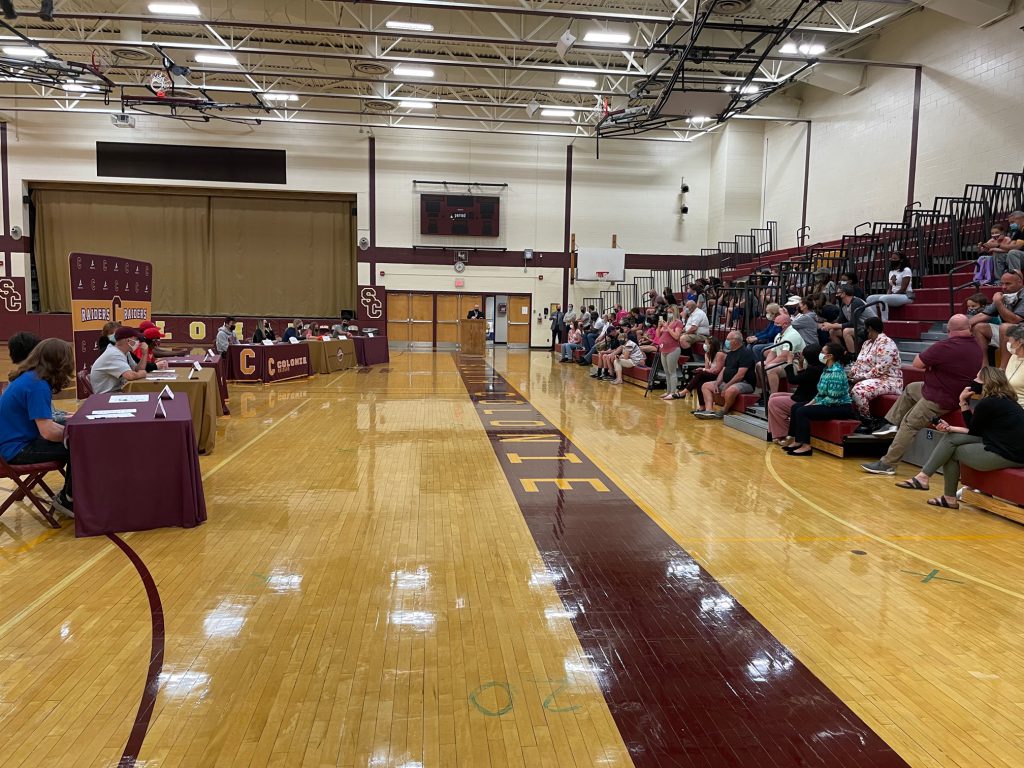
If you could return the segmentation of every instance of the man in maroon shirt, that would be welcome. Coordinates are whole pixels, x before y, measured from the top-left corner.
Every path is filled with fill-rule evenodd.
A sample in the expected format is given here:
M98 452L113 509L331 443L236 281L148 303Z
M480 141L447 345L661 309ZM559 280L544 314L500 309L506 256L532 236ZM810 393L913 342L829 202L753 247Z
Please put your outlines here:
M887 425L872 434L879 437L895 435L889 450L879 461L863 464L862 469L873 474L894 475L896 466L919 432L937 418L957 407L959 395L975 377L983 364L983 354L973 338L968 317L958 313L950 318L947 325L949 338L933 345L918 355L913 362L914 367L925 371L924 382L910 383L886 416Z

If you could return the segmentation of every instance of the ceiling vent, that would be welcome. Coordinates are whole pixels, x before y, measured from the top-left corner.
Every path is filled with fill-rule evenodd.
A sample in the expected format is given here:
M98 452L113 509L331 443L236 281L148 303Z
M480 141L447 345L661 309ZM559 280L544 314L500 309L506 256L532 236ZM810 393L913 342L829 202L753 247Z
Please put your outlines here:
M371 99L363 102L363 105L366 111L380 113L385 113L393 111L396 108L394 102L385 100Z
M383 76L390 72L389 68L379 63L366 61L367 62L357 62L352 65L353 70L358 73L370 76Z
M153 58L153 52L147 49L133 47L122 46L111 48L109 53L115 60L123 60L139 62L147 61Z
M748 11L752 4L752 0L720 0L714 7L714 13L717 15L737 15Z

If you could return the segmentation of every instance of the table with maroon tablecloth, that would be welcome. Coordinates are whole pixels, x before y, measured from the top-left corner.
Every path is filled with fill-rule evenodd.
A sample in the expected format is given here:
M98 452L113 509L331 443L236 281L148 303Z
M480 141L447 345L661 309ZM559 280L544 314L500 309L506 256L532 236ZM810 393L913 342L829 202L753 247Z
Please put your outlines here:
M203 367L209 367L215 370L219 392L222 402L222 411L224 415L230 415L228 403L229 395L227 385L226 362L220 354L208 355L187 355L174 357L158 358L165 362L171 367L191 367L197 362Z
M366 366L390 362L387 337L383 336L372 337L360 336L355 336L351 338L355 344L357 360L360 364Z
M112 394L92 395L67 422L67 436L71 457L76 536L85 536L168 527L194 527L206 520L206 508L193 421L188 399L182 395L161 402L157 393L146 393L146 402L110 403ZM136 409L133 418L89 420L88 415L102 409ZM158 402L163 404L167 417L155 418Z
M309 345L303 342L294 344L288 343L268 345L258 344L234 344L229 347L227 355L228 359L227 372L228 379L232 381L255 383L271 383L310 376L312 371Z

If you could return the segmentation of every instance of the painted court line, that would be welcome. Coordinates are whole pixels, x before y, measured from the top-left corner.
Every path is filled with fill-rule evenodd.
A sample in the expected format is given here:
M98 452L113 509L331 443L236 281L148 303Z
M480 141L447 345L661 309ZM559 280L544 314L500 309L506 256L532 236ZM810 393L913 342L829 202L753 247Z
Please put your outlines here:
M775 638L571 440L480 358L460 357L457 363L480 419L586 657L636 767L674 765L717 766L841 766L845 768L905 766L905 762Z

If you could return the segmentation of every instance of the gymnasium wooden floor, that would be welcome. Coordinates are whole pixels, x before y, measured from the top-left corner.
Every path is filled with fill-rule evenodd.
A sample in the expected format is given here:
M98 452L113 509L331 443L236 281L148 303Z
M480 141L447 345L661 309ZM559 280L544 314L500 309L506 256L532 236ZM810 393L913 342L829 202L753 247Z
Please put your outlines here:
M509 766L1024 766L1024 585L1024 527L970 509L939 511L924 506L925 498L828 456L794 460L716 422L695 421L683 402L644 401L642 389L596 383L577 365L559 365L549 353L499 351L486 362L440 353L394 352L390 365L269 387L232 387L232 416L220 421L216 453L202 461L210 520L198 529L125 534L122 538L152 576L162 606L163 656L155 660L154 706L140 714L153 647L151 600L133 563L109 538L74 539L71 526L51 532L19 504L0 520L0 766L353 766L409 768ZM160 493L159 470L126 445L123 494Z

